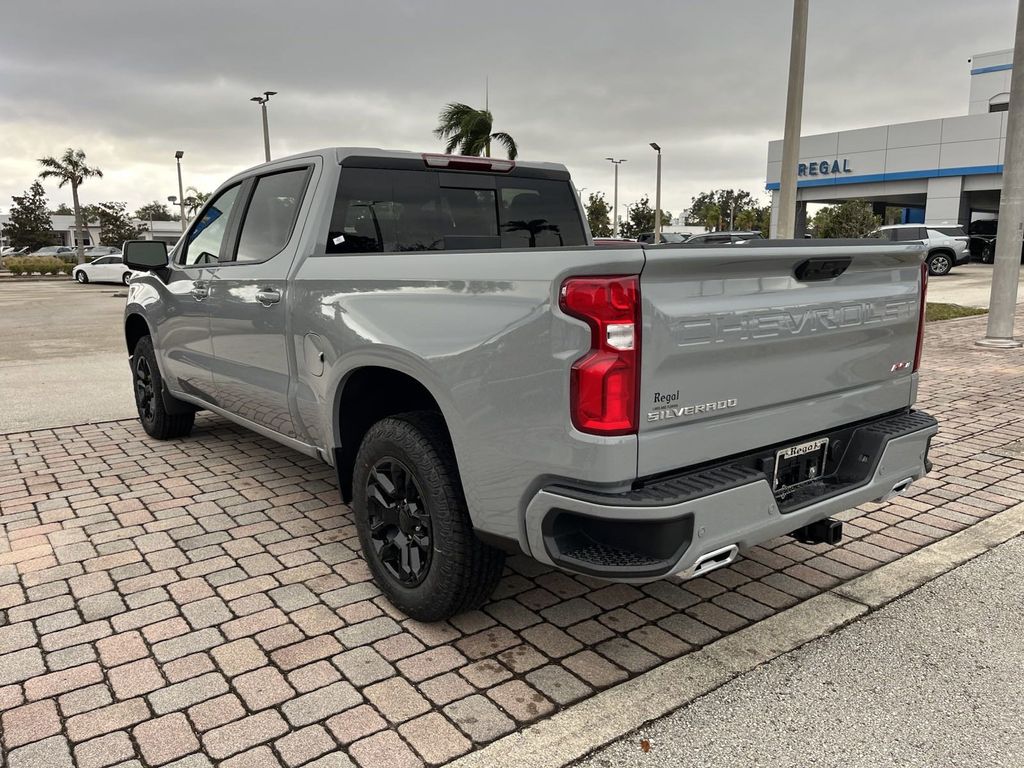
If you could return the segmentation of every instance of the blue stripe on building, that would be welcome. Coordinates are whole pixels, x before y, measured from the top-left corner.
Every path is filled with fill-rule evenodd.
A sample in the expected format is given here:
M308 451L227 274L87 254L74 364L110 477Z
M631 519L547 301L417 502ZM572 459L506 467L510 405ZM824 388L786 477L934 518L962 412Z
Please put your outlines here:
M842 185L860 183L884 182L928 178L990 174L1001 174L1003 170L1003 164L993 165L971 166L964 167L903 171L874 174L832 176L823 178L799 180L797 184L798 188ZM770 182L766 184L766 190L777 190L781 187L779 182Z
M972 76L986 73L1011 70L1012 68L1012 64L1003 64L999 65L996 65L976 68L971 70L970 73Z

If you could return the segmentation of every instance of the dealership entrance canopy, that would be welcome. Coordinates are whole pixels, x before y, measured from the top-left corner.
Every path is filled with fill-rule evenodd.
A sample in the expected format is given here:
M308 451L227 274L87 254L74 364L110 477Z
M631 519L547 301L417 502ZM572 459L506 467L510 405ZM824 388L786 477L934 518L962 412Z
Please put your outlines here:
M970 61L971 89L968 115L858 129L801 137L797 175L797 229L804 229L807 203L829 203L862 198L874 204L878 212L887 207L904 208L903 221L915 223L967 225L977 218L992 218L998 211L1001 186L1011 74L1012 49L975 55ZM777 206L784 143L780 140L769 143L766 188L771 191L773 204ZM775 236L773 216L771 236Z

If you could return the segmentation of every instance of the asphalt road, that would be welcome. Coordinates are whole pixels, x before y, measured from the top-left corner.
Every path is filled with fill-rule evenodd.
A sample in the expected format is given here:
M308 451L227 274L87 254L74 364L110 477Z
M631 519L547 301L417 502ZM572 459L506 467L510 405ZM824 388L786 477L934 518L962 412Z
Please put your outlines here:
M126 290L123 286L94 284L80 285L70 281L0 281L0 433L30 429L118 419L133 416L135 411L122 327Z
M575 764L580 768L736 766L840 766L850 768L888 766L1024 766L1024 618L1019 607L1024 604L1024 539L1017 538L966 564L866 618L746 674L679 711ZM650 750L643 753L640 739L649 740Z

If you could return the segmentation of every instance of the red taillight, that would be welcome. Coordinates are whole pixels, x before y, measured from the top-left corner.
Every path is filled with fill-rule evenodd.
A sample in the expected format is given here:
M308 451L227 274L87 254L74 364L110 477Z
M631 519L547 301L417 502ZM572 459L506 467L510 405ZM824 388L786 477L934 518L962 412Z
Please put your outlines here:
M591 347L588 353L573 364L571 375L571 413L573 425L581 431L601 435L616 435L631 434L637 432L640 343L639 302L639 276L569 278L561 286L560 305L563 311L588 323L591 329Z
M926 295L928 276L928 266L926 262L921 263L920 278L920 296L919 321L913 371L917 372L919 368L921 360L923 347L926 315Z
M474 171L509 172L515 167L515 161L480 157L423 153L422 157L427 167Z

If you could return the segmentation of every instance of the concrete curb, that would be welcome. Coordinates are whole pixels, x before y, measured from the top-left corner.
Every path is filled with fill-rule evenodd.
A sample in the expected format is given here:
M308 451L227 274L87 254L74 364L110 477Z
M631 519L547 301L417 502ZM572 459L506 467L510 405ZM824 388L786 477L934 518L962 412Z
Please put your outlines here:
M948 537L744 629L596 695L557 714L447 764L451 768L482 768L499 764L504 768L561 768L656 719L673 712L756 667L830 633L875 610L1006 541L1024 533L1024 502Z

